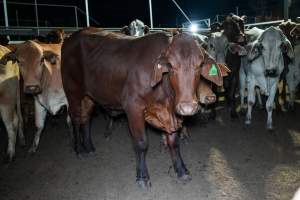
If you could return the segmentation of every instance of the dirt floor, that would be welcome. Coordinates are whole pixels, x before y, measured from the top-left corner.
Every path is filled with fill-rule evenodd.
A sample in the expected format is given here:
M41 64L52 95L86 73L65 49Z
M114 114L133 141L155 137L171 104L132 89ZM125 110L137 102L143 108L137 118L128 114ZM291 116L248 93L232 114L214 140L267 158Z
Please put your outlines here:
M106 121L101 113L93 121L92 133L96 149L96 155L82 159L78 159L71 149L67 126L63 117L50 118L41 139L40 148L34 156L27 154L33 131L32 127L25 132L28 146L24 149L17 147L17 156L15 161L9 165L0 164L0 200L7 200L145 200L200 200L204 199L219 200L265 200L289 200L300 185L300 107L298 104L295 113L274 113L274 123L276 127L276 131L272 133L265 131L266 113L255 108L253 115L253 126L245 129L242 116L239 120L231 121L227 109L219 110L217 120L202 124L199 116L191 118L188 128L191 134L189 144L181 143L181 151L185 162L192 175L192 181L186 184L179 183L171 167L170 153L159 146L161 137L158 132L148 128L149 146L147 162L152 183L152 187L149 191L139 189L135 182L135 158L126 121L118 121L110 141L105 140L103 135L105 128ZM6 136L2 129L0 135L1 153L4 154Z

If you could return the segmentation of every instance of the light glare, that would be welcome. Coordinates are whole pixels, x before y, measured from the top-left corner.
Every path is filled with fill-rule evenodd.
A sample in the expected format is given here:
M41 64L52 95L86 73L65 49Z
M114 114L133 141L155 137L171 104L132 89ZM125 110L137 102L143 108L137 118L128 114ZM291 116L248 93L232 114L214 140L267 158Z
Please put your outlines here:
M189 30L190 28L190 31L194 33L198 31L198 26L195 24L191 24Z

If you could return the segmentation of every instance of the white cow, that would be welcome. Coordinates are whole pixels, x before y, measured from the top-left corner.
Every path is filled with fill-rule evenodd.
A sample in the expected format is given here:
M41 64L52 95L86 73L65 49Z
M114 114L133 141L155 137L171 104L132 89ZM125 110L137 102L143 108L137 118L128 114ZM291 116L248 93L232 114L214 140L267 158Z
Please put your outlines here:
M137 19L135 19L128 25L130 26L124 26L121 30L121 32L127 35L138 37L144 36L146 34L150 31L148 26L144 24L141 20Z
M296 89L299 84L300 80L300 44L296 45L294 47L295 58L288 64L289 71L286 76L287 83L289 92L289 100L288 105L290 109L293 109L294 105Z
M248 64L248 60L247 56L241 58L241 65L239 73L240 88L240 92L241 110L243 112L247 109L247 105L245 103L245 93L247 85L246 81L247 77L248 69L249 69ZM250 51L254 41L262 34L263 30L255 27L253 28L245 31L245 33L247 40L248 43L245 47L246 51L247 49L247 55ZM258 99L259 106L262 107L262 101L259 89L255 87L255 91Z
M246 126L251 124L251 118L252 108L255 102L255 87L258 86L262 92L268 97L266 104L266 109L268 114L267 125L268 130L273 130L272 115L273 105L278 83L282 72L284 68L283 53L286 53L289 58L294 59L294 53L291 44L286 37L279 28L273 27L272 26L263 31L263 32L253 44L250 51L248 55L249 67L247 77L248 99L248 108L245 122Z

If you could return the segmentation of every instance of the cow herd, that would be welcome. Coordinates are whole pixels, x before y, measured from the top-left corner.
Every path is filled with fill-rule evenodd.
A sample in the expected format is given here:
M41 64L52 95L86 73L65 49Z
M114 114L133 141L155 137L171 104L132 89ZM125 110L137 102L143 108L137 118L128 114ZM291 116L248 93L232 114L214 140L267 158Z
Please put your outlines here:
M296 89L300 79L300 26L292 22L285 22L276 27L271 26L263 30L255 27L244 31L244 16L228 15L222 24L213 24L210 33L203 35L195 33L184 32L178 29L150 33L148 28L141 20L134 20L130 25L123 28L118 32L110 32L103 29L88 27L65 37L62 30L49 33L47 39L39 39L29 40L14 46L0 46L0 113L8 134L7 161L12 161L15 155L15 147L17 135L21 145L25 144L20 96L24 93L33 95L36 132L29 152L36 153L47 114L56 115L64 106L68 110L67 121L70 130L73 134L74 149L78 157L91 154L95 151L91 133L91 124L92 112L96 105L100 105L111 119L108 128L112 126L113 117L122 113L126 114L136 156L136 180L139 186L148 188L151 184L146 162L148 144L145 127L147 123L163 132L164 143L169 148L173 165L179 179L187 182L191 177L181 157L179 136L185 128L184 117L194 115L211 103L211 117L215 119L221 86L224 90L225 98L231 118L238 118L236 95L239 90L242 111L246 112L245 125L251 125L251 113L257 99L260 106L265 106L267 113L267 129L273 130L272 115L273 106L280 81L287 85L289 94L288 107L293 110ZM267 96L266 102L263 101L261 95ZM285 92L285 84L281 89Z

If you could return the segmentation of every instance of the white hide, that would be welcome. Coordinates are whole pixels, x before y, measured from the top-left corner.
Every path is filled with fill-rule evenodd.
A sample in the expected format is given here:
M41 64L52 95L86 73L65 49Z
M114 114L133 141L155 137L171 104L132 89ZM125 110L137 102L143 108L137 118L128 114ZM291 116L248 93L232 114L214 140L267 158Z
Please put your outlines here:
M286 76L287 83L290 97L289 100L289 106L292 108L294 105L296 89L299 84L300 80L300 44L299 44L294 47L294 49L295 57L292 62L288 64L289 71Z
M278 28L270 27L264 31L264 32L257 41L253 43L259 42L262 45L261 49L261 53L253 60L249 60L249 69L247 75L248 101L248 108L245 123L247 125L251 124L251 118L252 108L255 102L255 86L259 87L262 93L269 97L268 98L265 106L268 114L267 121L267 130L273 130L272 115L273 105L279 79L282 72L284 68L283 56L281 52L281 45L288 40ZM270 69L276 69L276 76L265 76L265 72ZM255 54L260 50L254 49L253 48ZM292 55L293 55L293 52L288 52ZM248 56L249 59L253 56ZM276 60L276 66L274 63Z

